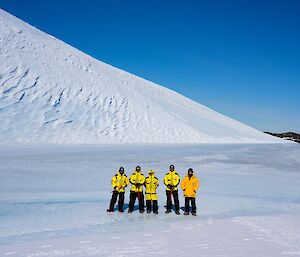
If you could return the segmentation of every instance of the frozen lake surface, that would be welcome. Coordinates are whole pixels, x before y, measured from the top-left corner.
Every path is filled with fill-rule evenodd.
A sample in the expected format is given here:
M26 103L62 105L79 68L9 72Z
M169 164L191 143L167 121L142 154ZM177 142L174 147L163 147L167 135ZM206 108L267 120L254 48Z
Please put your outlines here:
M22 257L45 256L181 256L237 257L258 256L265 257L300 256L300 144L272 144L268 145L89 145L60 145L0 145L0 256L18 256ZM140 165L145 175L150 168L154 168L160 181L159 194L159 215L134 213L106 213L111 195L110 179L124 165L127 175L131 174L136 165ZM162 179L170 164L174 164L178 173L183 177L189 167L193 168L201 183L197 197L198 217L169 214L165 214L165 189ZM127 189L125 201L127 209L129 194ZM180 203L183 207L183 196L180 190Z

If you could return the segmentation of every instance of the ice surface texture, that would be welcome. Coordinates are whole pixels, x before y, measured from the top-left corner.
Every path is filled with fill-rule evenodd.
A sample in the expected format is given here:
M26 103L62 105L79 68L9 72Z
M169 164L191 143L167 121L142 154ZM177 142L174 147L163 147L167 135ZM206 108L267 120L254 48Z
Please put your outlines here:
M98 256L161 256L250 257L271 257L299 256L300 252L300 148L298 144L243 145L201 145L108 146L56 146L1 146L0 151L0 256L12 255L20 257L49 256L70 256L75 257ZM106 213L111 195L111 178L118 170L120 166L124 166L128 176L139 163L146 174L148 169L153 168L161 184L158 189L159 205L159 214L141 214L137 211L127 214L129 192L127 188L125 202L125 213L121 214L117 212L110 214ZM182 177L191 166L202 183L197 195L198 217L164 214L166 197L162 180L171 163L175 165L177 171ZM183 205L183 192L179 191L181 207Z

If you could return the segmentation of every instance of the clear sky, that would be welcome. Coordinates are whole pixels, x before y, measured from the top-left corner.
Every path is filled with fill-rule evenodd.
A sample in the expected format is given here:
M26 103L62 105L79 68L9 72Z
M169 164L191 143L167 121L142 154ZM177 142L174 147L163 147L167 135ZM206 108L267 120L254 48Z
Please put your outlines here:
M300 131L300 0L272 0L266 1L262 0L184 1L142 0L136 1L94 0L76 1L0 0L0 7L23 20L87 53L100 60L172 89L190 98L215 110L261 130L274 131Z

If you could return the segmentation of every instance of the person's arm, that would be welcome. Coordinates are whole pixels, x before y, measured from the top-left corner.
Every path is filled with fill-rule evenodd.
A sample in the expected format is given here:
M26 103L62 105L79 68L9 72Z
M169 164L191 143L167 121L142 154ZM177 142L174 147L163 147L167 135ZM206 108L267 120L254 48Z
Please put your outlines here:
M145 189L146 187L147 179L150 177L146 177L145 180L145 184L144 182Z
M146 179L144 175L142 175L140 180L140 184L143 185L145 184Z
M133 176L134 175L131 175L129 180L130 184L135 185L136 185L136 181L134 181Z
M173 186L176 187L178 186L180 182L180 178L179 174L176 173L176 177L177 183Z
M111 181L112 186L115 191L117 188L117 181L116 176L114 176Z
M156 189L159 185L159 181L157 177L155 177L156 181Z
M181 187L184 192L186 188L184 187L186 187L185 183L185 179L183 179L181 183Z
M168 187L169 183L168 177L167 173L164 177L164 181L163 179L164 184Z
M196 177L196 180L195 191L198 190L198 189L200 185L200 183L198 179Z
M125 174L125 186L126 188L129 184L129 181L127 176Z

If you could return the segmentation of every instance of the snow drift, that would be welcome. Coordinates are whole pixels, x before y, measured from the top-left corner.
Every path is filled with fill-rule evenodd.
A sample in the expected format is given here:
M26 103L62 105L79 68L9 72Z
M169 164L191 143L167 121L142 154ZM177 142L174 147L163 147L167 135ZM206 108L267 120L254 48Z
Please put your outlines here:
M226 117L171 90L148 81L99 61L53 37L48 35L0 9L0 143L18 142L49 143L255 143L278 142L278 140L230 118Z

